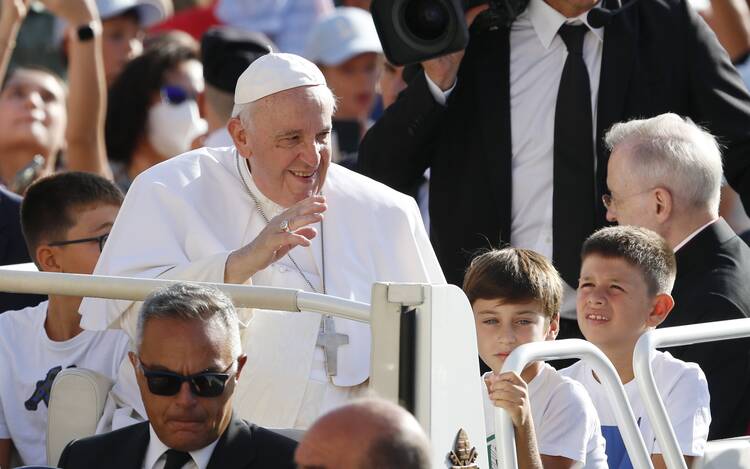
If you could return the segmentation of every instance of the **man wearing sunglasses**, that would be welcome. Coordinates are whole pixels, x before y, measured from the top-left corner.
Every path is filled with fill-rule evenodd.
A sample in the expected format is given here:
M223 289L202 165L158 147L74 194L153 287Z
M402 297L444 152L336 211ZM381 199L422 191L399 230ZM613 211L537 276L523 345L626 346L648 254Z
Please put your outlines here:
M128 336L120 331L83 331L80 326L79 308L81 297L50 295L48 300L36 306L0 314L0 467L9 468L11 448L15 447L25 465L42 465L47 463L46 449L47 407L52 383L59 372L65 368L78 367L92 370L112 379L116 377L128 348ZM40 271L82 274L91 274L122 202L122 194L112 182L94 174L68 171L40 179L30 186L21 205L21 221L24 237L32 258Z
M136 351L129 354L149 421L104 434L70 443L62 454L58 466L67 469L103 467L116 468L175 469L294 468L293 455L296 445L295 441L237 418L232 412L232 398L247 357L242 353L237 314L229 298L216 289L187 284L175 284L152 293L143 304L138 321L136 337Z

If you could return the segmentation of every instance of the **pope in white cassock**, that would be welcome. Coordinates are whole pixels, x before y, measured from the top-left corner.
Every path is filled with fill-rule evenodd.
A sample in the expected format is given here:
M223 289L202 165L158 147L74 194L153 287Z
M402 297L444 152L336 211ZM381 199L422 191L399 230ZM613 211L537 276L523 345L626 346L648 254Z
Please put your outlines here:
M139 175L129 190L94 274L264 285L302 289L370 303L371 287L375 281L446 283L412 198L330 162L330 132L335 99L319 69L313 63L292 54L269 54L256 60L239 78L235 93L235 109L228 125L235 147L197 149L164 162ZM249 358L234 399L239 416L263 426L307 428L319 415L364 392L369 375L370 331L366 324L305 313L252 310L242 343ZM122 326L133 338L139 303L88 298L81 304L82 326L88 330ZM125 420L113 422L115 429L134 417L145 419L132 367L127 363L112 394Z

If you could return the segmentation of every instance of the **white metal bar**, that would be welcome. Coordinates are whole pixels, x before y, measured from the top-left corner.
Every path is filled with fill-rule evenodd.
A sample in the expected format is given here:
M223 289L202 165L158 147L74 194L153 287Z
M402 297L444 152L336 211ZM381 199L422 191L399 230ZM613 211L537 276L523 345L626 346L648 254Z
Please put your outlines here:
M0 291L20 293L52 294L142 301L149 293L158 288L179 282L175 280L151 279L43 272L35 272L0 269ZM297 312L301 310L325 313L362 322L369 322L370 313L368 304L351 300L286 288L195 282L189 282L216 287L229 296L237 307L248 307Z
M514 371L520 375L527 364L534 361L573 358L579 358L591 365L605 389L611 400L616 421L621 433L627 451L634 468L639 469L652 469L653 465L640 433L633 413L621 382L614 367L607 357L595 345L580 339L566 339L556 341L534 342L521 345L512 351L505 362L501 372ZM498 445L498 457L501 469L518 469L513 425L510 416L502 408L495 408L495 427Z
M665 328L648 331L641 336L635 346L633 357L633 367L637 384L657 440L660 446L668 469L686 469L687 467L661 397L657 389L651 363L655 349L661 347L680 346L719 340L725 340L750 336L750 318L720 321Z

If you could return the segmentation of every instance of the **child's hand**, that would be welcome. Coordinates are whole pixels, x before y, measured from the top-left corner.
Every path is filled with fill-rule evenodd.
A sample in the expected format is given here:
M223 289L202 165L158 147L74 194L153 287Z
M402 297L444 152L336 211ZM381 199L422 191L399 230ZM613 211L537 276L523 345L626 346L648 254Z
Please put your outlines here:
M485 379L490 399L496 406L502 408L509 413L515 427L522 427L528 425L531 420L531 412L527 385L517 373L513 372L507 372L499 375L492 373Z

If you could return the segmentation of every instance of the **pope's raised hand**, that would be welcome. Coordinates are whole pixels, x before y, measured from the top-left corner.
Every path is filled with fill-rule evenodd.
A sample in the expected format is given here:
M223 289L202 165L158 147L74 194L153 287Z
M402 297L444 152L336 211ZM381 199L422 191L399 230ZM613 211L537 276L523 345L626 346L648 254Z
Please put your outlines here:
M317 230L311 225L323 220L323 213L327 208L325 197L321 195L315 195L307 198L297 203L269 221L267 225L252 242L232 252L227 259L224 279L225 283L243 283L257 272L264 269L285 255L291 250L298 246L310 246L312 240L317 234Z

